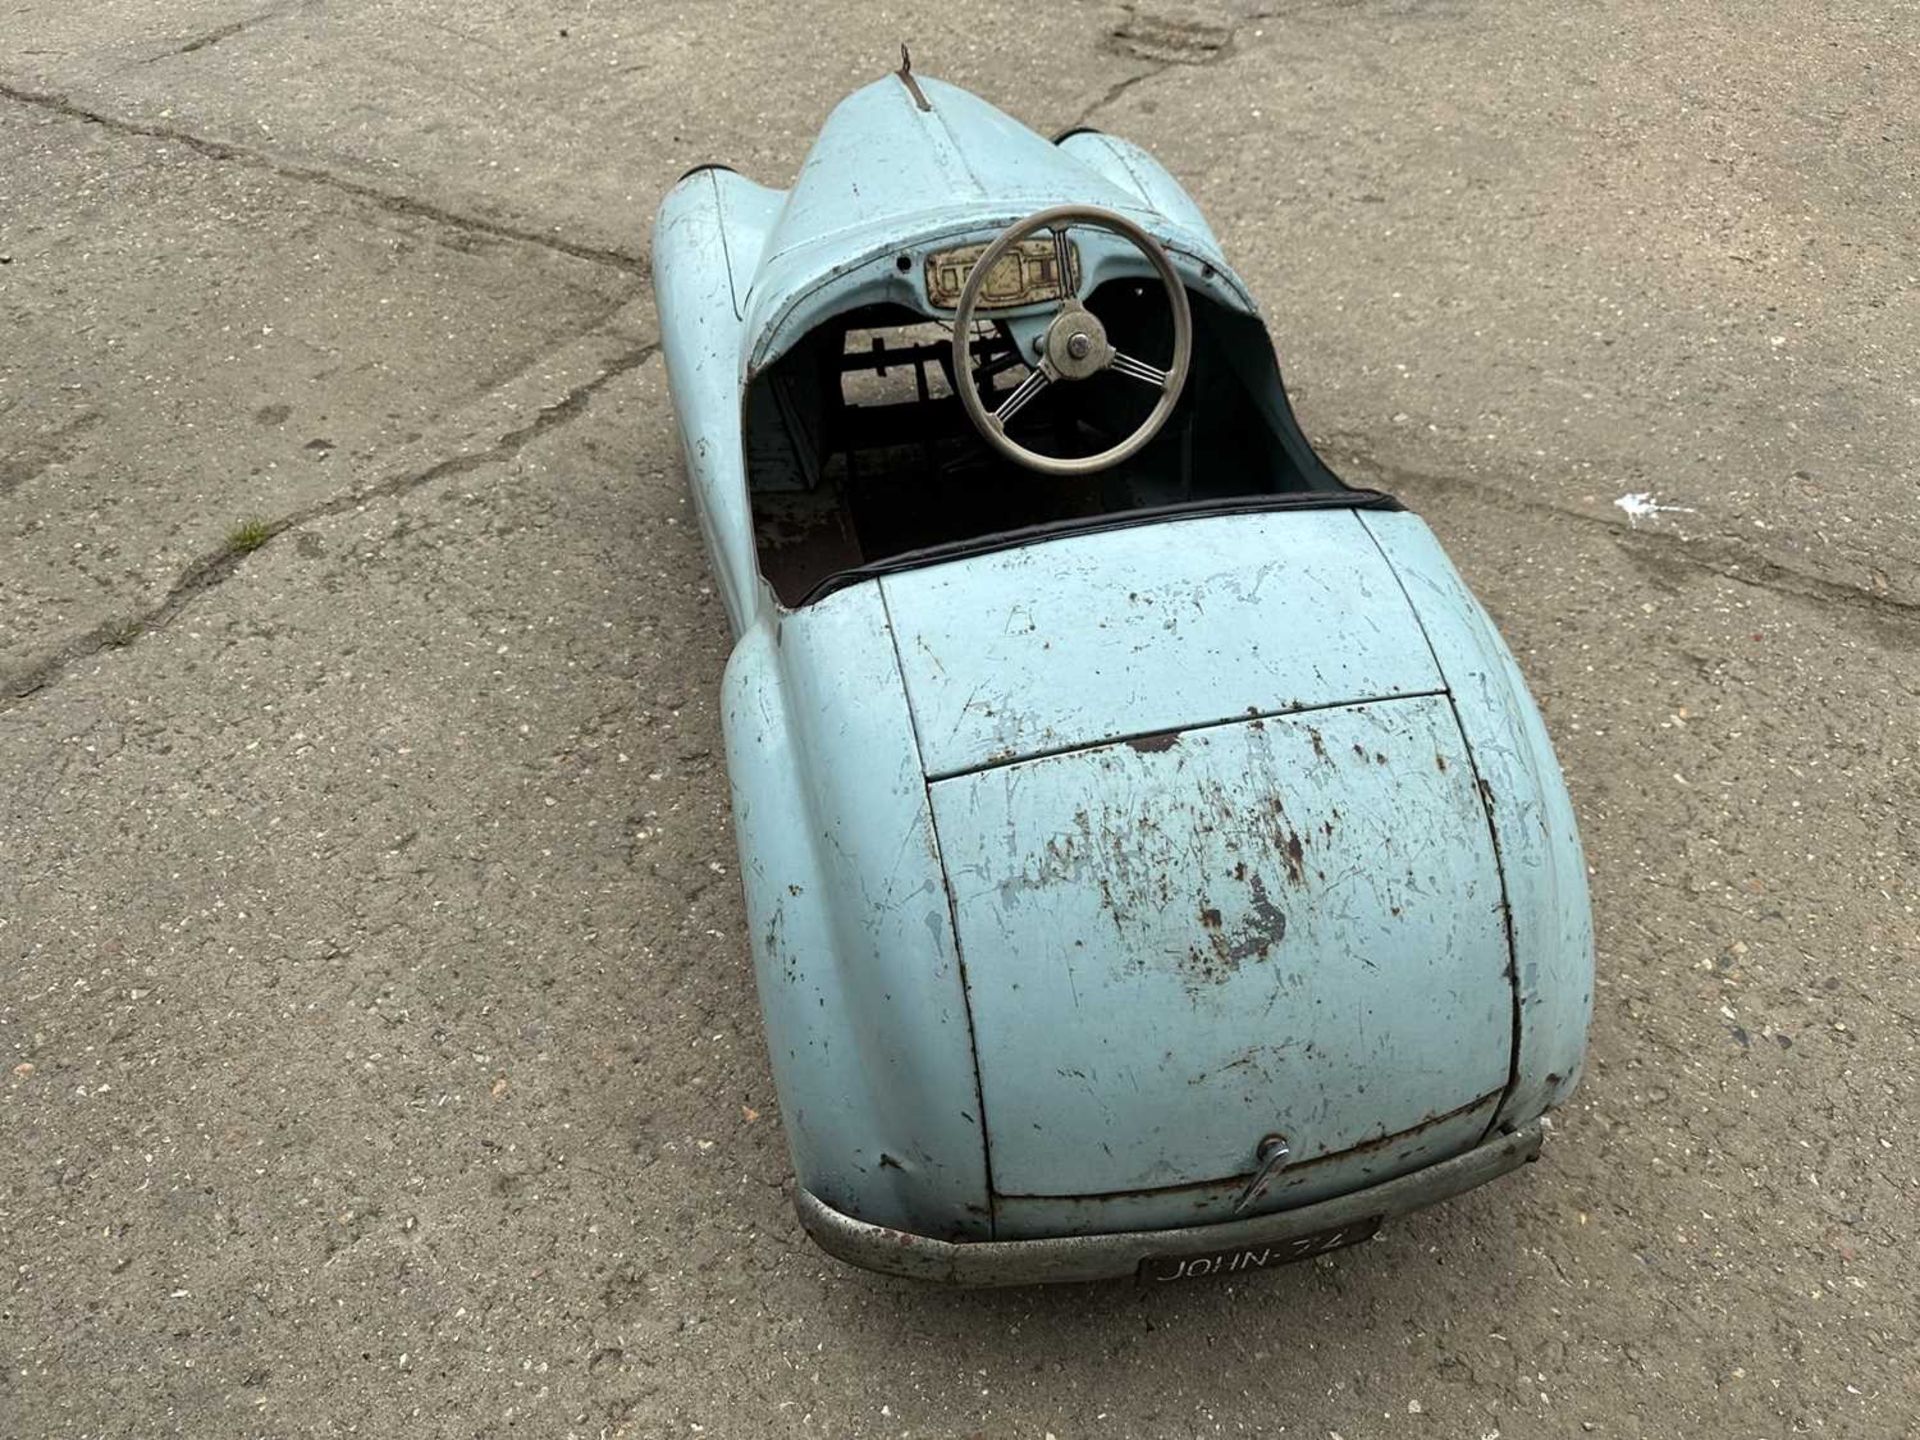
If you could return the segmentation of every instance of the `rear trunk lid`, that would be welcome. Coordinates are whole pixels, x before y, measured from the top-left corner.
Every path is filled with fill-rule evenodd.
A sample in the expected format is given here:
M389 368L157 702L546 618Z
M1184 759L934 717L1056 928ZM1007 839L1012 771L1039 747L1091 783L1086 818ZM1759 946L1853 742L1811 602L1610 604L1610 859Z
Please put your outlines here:
M1229 1218L1264 1135L1285 1136L1294 1158L1255 1209L1282 1207L1388 1178L1474 1144L1490 1122L1510 1069L1511 991L1499 874L1474 773L1447 697L1423 693L1252 720L1235 719L953 774L929 786L955 914L974 1026L994 1188L997 1235L1133 1229ZM1397 647L1398 590L1362 563L1335 589L1314 548L1273 536L1272 573L1262 579L1204 547L1188 550L1190 578L1169 586L1163 562L1150 599L1105 608L1154 620L1129 622L1109 642L1123 684L1128 624L1183 624L1213 613L1215 604L1267 615L1272 639L1258 665L1232 666L1224 650L1201 648L1194 673L1164 671L1131 692L1151 699L1175 683L1187 700L1218 696L1214 710L1320 700L1417 682L1421 668ZM962 703L973 677L938 677L941 645L926 655L915 703L941 696L935 735L951 768L988 745L1022 748L1096 734L1121 720L1092 701L1039 723L1034 698L1014 683ZM1307 625L1353 595L1344 626L1356 643L1289 665ZM1097 628L1087 609L1061 611Z

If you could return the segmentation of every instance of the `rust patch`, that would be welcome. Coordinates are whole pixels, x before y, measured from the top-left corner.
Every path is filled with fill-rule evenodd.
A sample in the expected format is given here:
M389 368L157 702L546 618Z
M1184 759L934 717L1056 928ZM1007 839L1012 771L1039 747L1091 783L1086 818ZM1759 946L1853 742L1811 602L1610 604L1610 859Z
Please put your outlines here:
M1443 773L1448 770L1448 765L1446 759L1443 755L1436 754L1435 759L1438 770Z
M1174 747L1180 739L1179 732L1169 731L1156 734L1135 737L1124 742L1131 748L1140 753L1147 754L1164 752Z
M1303 845L1297 832L1289 831L1287 835L1284 848L1290 881L1296 885L1304 883L1304 856Z
M1316 728L1309 726L1308 731L1312 747L1316 756L1322 760L1329 759L1321 734Z
M912 97L918 109L924 112L932 110L932 106L919 85L911 69L912 62L908 47L903 43L901 47L901 66L895 74L907 89Z
M1205 948L1191 947L1182 968L1195 978L1216 983L1224 981L1248 962L1267 961L1286 935L1287 917L1271 900L1259 875L1248 880L1252 896L1248 913L1229 931L1224 928L1220 910L1209 906L1200 911L1201 922L1207 931Z

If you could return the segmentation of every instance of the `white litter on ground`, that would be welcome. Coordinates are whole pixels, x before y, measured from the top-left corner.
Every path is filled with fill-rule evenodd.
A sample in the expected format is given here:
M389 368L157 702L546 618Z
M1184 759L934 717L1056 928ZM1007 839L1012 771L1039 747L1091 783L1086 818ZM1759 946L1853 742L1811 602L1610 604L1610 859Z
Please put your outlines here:
M1613 503L1627 513L1631 521L1638 523L1640 519L1653 517L1661 513L1693 513L1692 507L1659 504L1650 492L1632 492L1617 498Z

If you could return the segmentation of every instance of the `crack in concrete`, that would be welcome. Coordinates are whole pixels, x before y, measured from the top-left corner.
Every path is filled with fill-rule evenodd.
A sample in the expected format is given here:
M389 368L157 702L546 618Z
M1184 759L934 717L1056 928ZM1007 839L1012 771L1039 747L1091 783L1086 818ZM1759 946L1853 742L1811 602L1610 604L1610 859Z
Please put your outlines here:
M1643 551L1645 557L1704 570L1740 584L1818 603L1868 612L1878 619L1920 626L1920 602L1817 575L1766 557L1734 538L1714 536L1694 537L1622 527L1603 520L1597 522L1612 532L1617 543L1627 552Z
M1149 62L1149 67L1114 83L1082 109L1068 129L1087 127L1093 116L1108 108L1135 87L1177 68L1202 68L1215 63L1233 50L1240 25L1198 25L1176 17L1163 17L1127 4L1124 20L1104 33L1106 47Z
M198 52L218 45L284 13L276 10L230 23L205 32L178 46L149 57L140 63L146 65L158 64L165 60Z
M156 64L168 59L195 53L215 46L266 23L317 11L324 0L292 0L292 3L281 4L205 32L178 46L149 57L140 63L144 65Z
M215 46L246 31L272 16L266 15L238 21L207 31L184 44L157 56L151 57L144 63L153 64L168 58L190 54Z
M538 438L584 414L595 395L620 378L637 370L660 352L658 340L622 351L604 370L539 411L526 423L502 434L484 449L465 451L411 471L310 504L264 524L265 538L241 551L226 544L191 561L160 600L140 614L110 619L37 661L9 674L0 674L0 715L53 685L76 664L133 643L140 635L166 627L200 598L234 576L244 558L275 542L280 536L314 521L361 507L372 501L409 493L434 482L509 461Z
M1100 96L1083 109L1068 128L1077 129L1087 126L1093 117L1116 102L1131 89L1148 80L1156 78L1175 66L1174 61L1161 61L1149 69L1128 77L1111 86Z
M1831 579L1764 556L1741 540L1726 536L1693 536L1629 527L1603 516L1519 494L1503 486L1456 475L1420 471L1380 461L1368 451L1364 438L1349 433L1325 436L1315 446L1323 455L1375 475L1389 485L1399 482L1441 490L1458 489L1499 508L1513 508L1551 519L1580 523L1606 532L1620 548L1635 558L1685 566L1747 586L1818 603L1851 609L1904 625L1920 625L1920 601Z
M212 140L174 127L133 122L88 109L64 96L24 89L0 80L0 99L45 110L82 123L97 125L118 134L179 144L215 162L245 164L284 180L326 187L369 203L386 212L492 238L537 246L577 259L643 276L650 274L646 255L578 243L510 224L483 219L360 182L323 169L283 163L262 152L228 142Z

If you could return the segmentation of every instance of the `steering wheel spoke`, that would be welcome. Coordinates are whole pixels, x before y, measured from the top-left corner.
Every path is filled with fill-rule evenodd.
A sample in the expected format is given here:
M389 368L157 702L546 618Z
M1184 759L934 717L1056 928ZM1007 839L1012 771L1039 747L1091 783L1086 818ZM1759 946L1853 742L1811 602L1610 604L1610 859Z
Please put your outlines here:
M1051 232L1059 281L1060 298L1063 302L1072 300L1078 295L1074 281L1073 253L1068 237L1069 226L1065 220L1057 220L1051 227Z
M1114 351L1108 366L1116 372L1147 384L1156 390L1164 392L1168 387L1169 373L1122 352Z
M996 408L989 413L994 424L1003 429L1016 413L1050 385L1050 377L1044 368L1036 366L1020 383L1011 390Z

